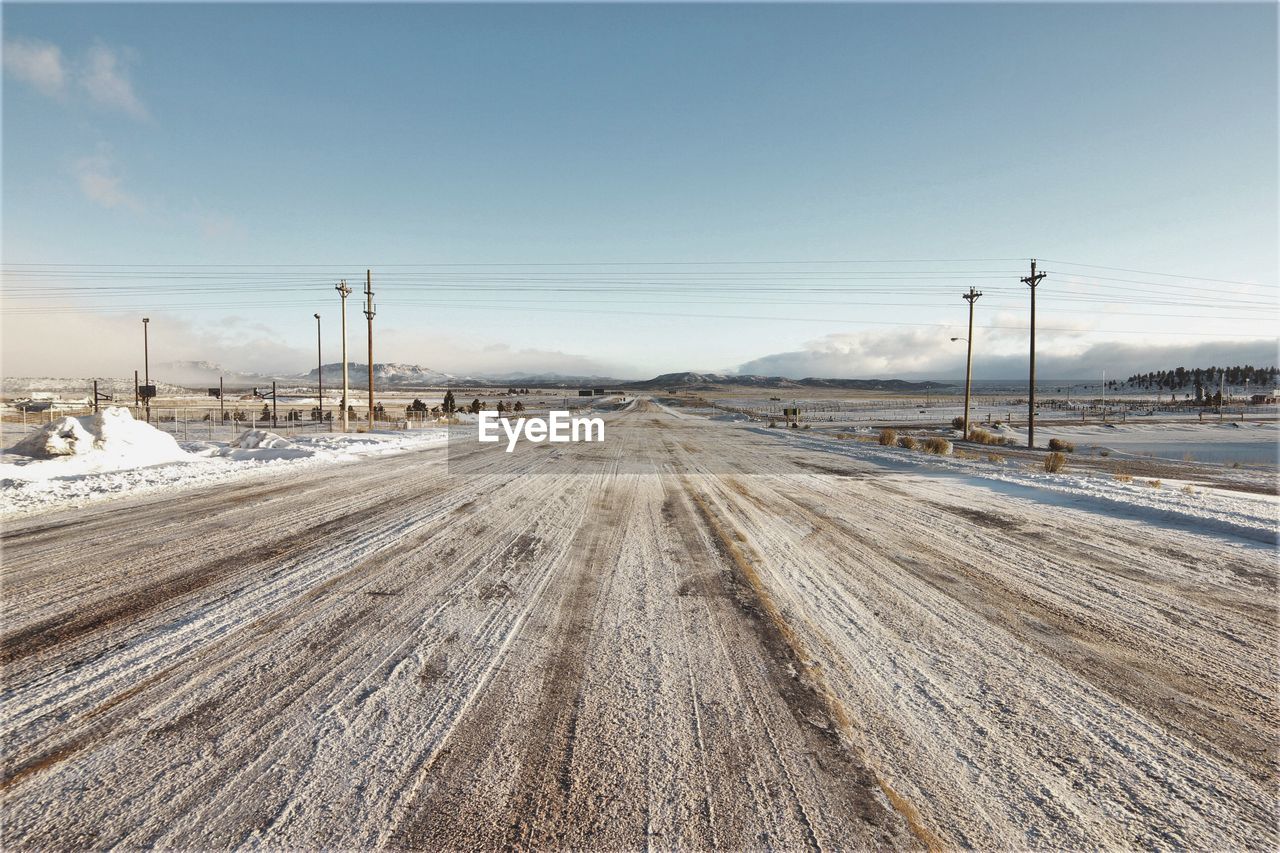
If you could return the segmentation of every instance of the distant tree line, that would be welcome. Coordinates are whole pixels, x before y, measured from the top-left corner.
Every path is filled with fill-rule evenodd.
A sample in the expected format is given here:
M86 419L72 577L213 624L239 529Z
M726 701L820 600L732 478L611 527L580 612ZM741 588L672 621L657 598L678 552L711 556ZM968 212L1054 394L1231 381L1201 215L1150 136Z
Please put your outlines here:
M406 415L410 418L420 418L428 415L437 416L441 415L450 416L459 411L477 414L484 409L485 404L476 397L469 406L465 405L459 406L453 393L451 389L445 394L440 407L429 407L422 399L415 398L411 404L406 407ZM517 401L509 406L500 400L496 406L496 411L501 415L510 411L521 412L525 409L523 402Z
M1195 388L1197 401L1205 396L1205 389L1215 392L1221 376L1225 378L1225 384L1232 386L1241 386L1247 384L1260 388L1274 386L1280 374L1280 369L1274 366L1260 368L1249 365L1222 367L1215 366L1191 369L1179 367L1174 369L1137 374L1129 377L1124 384L1137 388L1176 391L1186 388Z

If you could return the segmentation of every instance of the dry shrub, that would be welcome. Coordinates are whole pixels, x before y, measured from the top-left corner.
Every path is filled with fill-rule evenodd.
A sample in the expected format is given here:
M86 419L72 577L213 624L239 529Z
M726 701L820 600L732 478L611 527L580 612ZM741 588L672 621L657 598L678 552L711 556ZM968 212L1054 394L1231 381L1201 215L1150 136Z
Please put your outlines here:
M1119 482L1126 483L1132 482L1133 478L1131 475L1122 473L1117 473L1113 475L1113 479Z
M775 420L770 420L768 423L768 428L776 428L777 424Z
M1108 449L1099 449L1099 456L1106 457L1110 456L1111 451Z
M955 449L952 454L954 458L967 460L972 459L977 459L978 455L958 449Z
M856 438L855 434L843 432L837 432L834 437L838 440L846 440Z
M1182 487L1181 491L1189 495L1193 495L1198 494L1197 490L1191 485L1187 484Z
M1048 443L1049 451L1067 453L1074 452L1074 444L1057 438L1051 438Z
M937 455L949 455L952 450L952 446L950 442L945 439L934 436L926 439L924 443L924 448L925 452Z
M991 463L1001 465L1005 464L1005 457L1001 456L1002 455L992 453L987 456L987 460Z
M959 430L964 428L964 420L963 416L958 416L952 419L951 424L953 428Z
M1162 485L1162 481L1159 479L1152 479L1147 482L1147 485L1154 489L1159 489Z
M897 437L896 431L890 428L881 429L879 436L879 444L883 446L892 446L895 444Z
M983 429L975 428L969 432L969 440L978 443L985 445L1004 445L1006 442L1006 438Z
M918 444L916 439L909 435L903 435L898 440L898 446L910 450L915 450Z
M1052 452L1044 457L1043 466L1045 471L1049 473L1057 473L1063 470L1066 464L1066 459L1065 455L1059 452Z

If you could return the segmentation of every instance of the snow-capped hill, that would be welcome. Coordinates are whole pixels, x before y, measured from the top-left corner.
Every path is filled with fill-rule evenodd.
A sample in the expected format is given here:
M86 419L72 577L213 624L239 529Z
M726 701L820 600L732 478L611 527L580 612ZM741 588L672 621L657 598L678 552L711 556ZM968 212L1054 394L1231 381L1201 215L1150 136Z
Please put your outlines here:
M374 363L373 375L375 384L383 386L425 386L449 384L459 382L459 377L414 364L392 363ZM353 385L368 381L368 371L366 363L348 362L348 378ZM340 383L342 378L342 362L323 364L323 378L326 383ZM318 370L313 368L305 375L305 379L311 382L316 381Z
M715 373L681 372L660 375L652 379L641 382L627 383L625 387L644 388L663 388L684 387L692 390L709 389L719 386L751 387L777 389L792 388L830 388L864 390L905 391L947 387L946 383L925 381L915 382L897 379L834 379L811 377L800 379L744 374L738 375Z

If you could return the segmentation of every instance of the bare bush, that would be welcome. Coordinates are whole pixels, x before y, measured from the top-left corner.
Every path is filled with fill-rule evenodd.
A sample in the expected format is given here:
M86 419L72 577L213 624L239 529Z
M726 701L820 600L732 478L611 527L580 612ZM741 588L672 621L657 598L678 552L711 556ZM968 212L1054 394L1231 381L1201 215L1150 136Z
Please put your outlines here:
M950 442L945 439L934 436L926 439L924 443L924 450L928 453L939 455L949 455L952 451L952 446Z
M895 444L897 437L896 431L890 428L881 429L879 436L879 444L883 446L892 446Z
M1051 451L1067 453L1074 452L1074 444L1057 438L1053 438L1048 441L1048 446Z
M953 428L959 430L963 429L965 424L963 416L958 416L952 419L951 424Z
M1007 438L982 429L974 428L969 432L969 440L978 443L985 445L1004 445Z
M1126 483L1132 482L1133 478L1131 475L1123 473L1117 473L1113 475L1113 479L1119 482Z
M1059 452L1052 452L1044 457L1043 466L1045 471L1049 473L1057 473L1063 470L1066 464L1066 459L1065 455Z
M1152 479L1148 481L1147 485L1154 489L1159 489L1162 485L1162 481L1159 479Z
M906 449L913 450L917 448L918 443L916 439L909 435L903 435L898 440L898 446Z
M992 453L987 456L987 460L991 463L1001 465L1005 464L1005 457L1001 456L1002 455Z

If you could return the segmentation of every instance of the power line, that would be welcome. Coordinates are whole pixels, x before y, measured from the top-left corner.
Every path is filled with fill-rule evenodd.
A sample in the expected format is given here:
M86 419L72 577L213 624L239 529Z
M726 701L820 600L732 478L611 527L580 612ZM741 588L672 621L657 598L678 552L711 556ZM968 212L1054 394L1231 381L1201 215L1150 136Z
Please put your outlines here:
M1177 278L1181 279L1255 287L1269 287L1274 288L1275 284L1219 279L1200 276L1150 271L1128 268L1122 268L1068 261L1044 259L1044 263L1055 264L1062 264L1087 268L1108 270L1138 274Z

